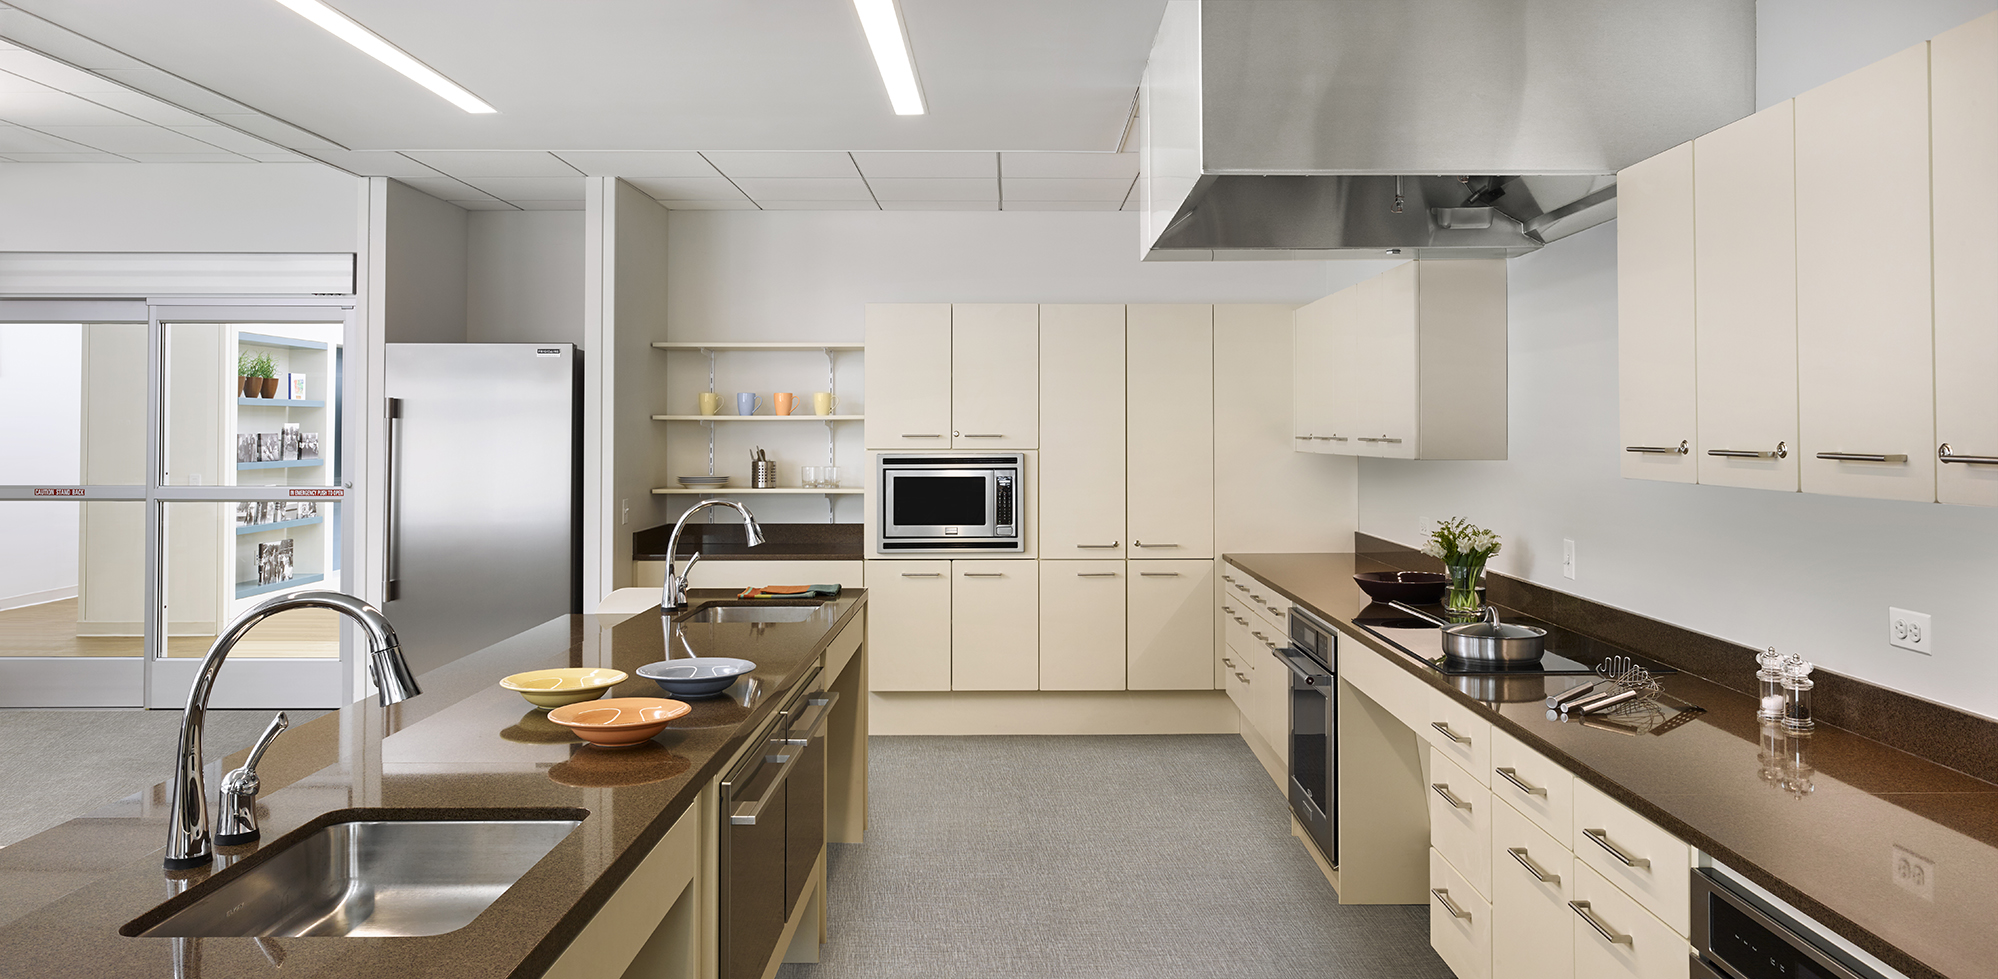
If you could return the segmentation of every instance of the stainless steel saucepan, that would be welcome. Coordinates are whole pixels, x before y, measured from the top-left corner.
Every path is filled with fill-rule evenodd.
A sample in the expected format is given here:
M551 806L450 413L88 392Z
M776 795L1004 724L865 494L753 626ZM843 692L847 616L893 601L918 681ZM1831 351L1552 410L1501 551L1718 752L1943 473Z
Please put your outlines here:
M1495 608L1486 605L1481 611L1483 621L1442 626L1441 643L1444 653L1451 658L1472 662L1494 662L1506 664L1523 664L1536 662L1542 658L1547 631L1541 628L1500 622Z

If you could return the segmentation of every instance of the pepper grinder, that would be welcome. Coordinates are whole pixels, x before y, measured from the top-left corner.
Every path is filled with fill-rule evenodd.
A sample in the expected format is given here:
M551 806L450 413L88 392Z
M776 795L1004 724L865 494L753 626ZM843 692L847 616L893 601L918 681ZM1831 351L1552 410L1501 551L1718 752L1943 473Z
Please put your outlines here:
M1783 685L1786 703L1782 724L1788 732L1802 732L1811 730L1815 725L1812 693L1815 683L1808 675L1815 667L1807 661L1798 660L1785 665Z
M1785 654L1780 653L1772 646L1765 652L1757 654L1758 669L1756 673L1759 692L1757 718L1767 721L1778 721L1784 716L1785 695L1783 684L1783 669L1786 659Z

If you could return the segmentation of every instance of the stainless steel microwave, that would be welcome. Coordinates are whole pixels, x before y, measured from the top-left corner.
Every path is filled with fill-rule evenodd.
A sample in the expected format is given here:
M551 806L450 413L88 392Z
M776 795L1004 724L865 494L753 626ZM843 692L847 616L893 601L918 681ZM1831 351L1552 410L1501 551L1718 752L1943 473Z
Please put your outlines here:
M879 502L876 541L878 552L1019 552L1025 550L1021 518L1024 455L1017 453L928 453L920 454L881 454L877 461L877 495Z

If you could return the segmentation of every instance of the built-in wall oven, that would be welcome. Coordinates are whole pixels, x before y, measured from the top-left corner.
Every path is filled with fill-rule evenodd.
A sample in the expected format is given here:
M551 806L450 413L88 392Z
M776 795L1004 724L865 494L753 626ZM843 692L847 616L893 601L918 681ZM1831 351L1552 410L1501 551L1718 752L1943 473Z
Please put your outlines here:
M722 830L719 851L719 974L722 979L761 979L786 923L795 912L825 841L825 728L839 695L825 690L816 670L798 689L789 702L753 738L754 746L721 782Z
M1289 722L1289 802L1294 814L1331 866L1338 867L1337 832L1337 690L1336 685L1337 633L1331 626L1295 606L1289 611L1289 646L1272 649L1273 655L1287 667L1290 675Z
M1688 973L1694 979L1885 979L1892 971L1860 962L1856 956L1840 949L1828 934L1819 933L1823 926L1753 893L1751 889L1712 868L1691 870L1693 956Z
M877 457L877 550L881 552L1019 552L1025 550L1022 529L1023 454L1019 453L884 453Z

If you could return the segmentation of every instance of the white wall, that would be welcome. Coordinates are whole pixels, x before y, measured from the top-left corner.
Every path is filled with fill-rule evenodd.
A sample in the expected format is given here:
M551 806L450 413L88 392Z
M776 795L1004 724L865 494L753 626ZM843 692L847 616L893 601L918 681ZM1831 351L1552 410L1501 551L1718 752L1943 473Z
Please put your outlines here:
M1511 262L1510 457L1507 461L1454 463L1363 460L1360 469L1360 529L1413 545L1427 522L1458 514L1500 532L1508 543L1492 568L1746 645L1794 650L1834 671L1990 716L1998 716L1998 660L1983 627L1998 580L1988 549L1998 537L1998 510L1623 480L1618 477L1615 224L1588 231ZM1991 7L1991 3L1774 3L1761 3L1760 45L1772 67L1763 89L1778 99L1814 85L1892 53ZM1885 639L1889 605L1933 614L1936 651L1932 658L1892 648ZM1568 581L1559 573L1563 538L1577 541L1577 577Z
M471 211L467 223L466 341L472 342L582 342L585 214L579 211Z
M80 480L82 328L75 325L20 325L0 325L0 483L70 484ZM0 541L4 541L5 559L0 561L0 610L74 595L78 580L79 506L73 503L23 502L0 503Z
M387 342L464 342L467 338L467 211L390 179L387 184L385 256L385 334Z
M361 180L319 164L112 164L0 163L0 251L357 252Z

